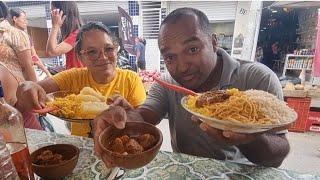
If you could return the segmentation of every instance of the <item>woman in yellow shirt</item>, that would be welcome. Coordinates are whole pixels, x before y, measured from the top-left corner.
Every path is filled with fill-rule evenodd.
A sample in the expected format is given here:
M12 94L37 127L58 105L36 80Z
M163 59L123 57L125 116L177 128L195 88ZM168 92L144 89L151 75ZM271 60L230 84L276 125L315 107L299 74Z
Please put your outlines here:
M49 93L57 91L66 91L78 94L83 87L90 87L98 91L103 95L107 97L111 96L117 93L124 97L132 106L136 107L142 104L146 98L146 94L141 79L135 72L128 70L123 70L116 67L118 44L115 37L111 33L102 23L96 22L91 22L81 27L77 37L77 42L75 49L76 53L80 60L85 64L86 68L76 68L67 70L63 72L59 73L52 77L36 83L30 82L26 82L20 85L17 92L19 109L23 111L29 111L33 109L41 109L44 105L45 93ZM71 129L73 135L87 136L90 131L90 127L89 124L81 123L72 123Z

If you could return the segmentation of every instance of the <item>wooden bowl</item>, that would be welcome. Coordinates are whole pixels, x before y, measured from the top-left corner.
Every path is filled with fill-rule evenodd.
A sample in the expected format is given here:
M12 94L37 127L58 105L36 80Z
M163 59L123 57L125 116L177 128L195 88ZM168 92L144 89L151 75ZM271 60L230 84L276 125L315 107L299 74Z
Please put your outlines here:
M113 126L108 127L100 134L99 139L99 143L103 150L106 155L106 157L110 162L118 167L121 167L127 169L134 169L139 168L144 166L153 160L159 151L163 140L162 133L158 128L151 124L143 122L127 122L125 129L118 129ZM125 155L117 153L112 151L107 148L111 142L117 137L124 135L128 135L129 137L142 135L147 133L153 135L154 135L156 139L156 143L152 147L141 153L135 154L129 154Z
M51 145L43 147L31 153L32 167L33 171L39 176L44 179L60 179L70 174L71 174L77 163L79 155L79 150L76 146L69 144L53 144L55 145ZM57 153L62 155L63 162L57 164L49 165L41 165L35 164L36 160L36 157L40 155L44 150L49 150L53 152L53 153Z

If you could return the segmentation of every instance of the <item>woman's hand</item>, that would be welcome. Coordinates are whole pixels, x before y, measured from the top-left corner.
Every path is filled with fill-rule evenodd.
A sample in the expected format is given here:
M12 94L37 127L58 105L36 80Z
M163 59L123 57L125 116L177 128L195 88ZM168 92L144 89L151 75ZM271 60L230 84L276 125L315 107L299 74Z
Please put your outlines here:
M43 109L41 108L45 107L46 93L44 89L41 86L34 82L30 81L26 81L18 85L16 96L17 94L17 100L16 107L19 111L24 112L31 111L34 109Z
M66 18L66 15L63 15L63 11L59 9L54 9L54 11L53 9L51 13L52 17L52 26L57 28L61 28Z

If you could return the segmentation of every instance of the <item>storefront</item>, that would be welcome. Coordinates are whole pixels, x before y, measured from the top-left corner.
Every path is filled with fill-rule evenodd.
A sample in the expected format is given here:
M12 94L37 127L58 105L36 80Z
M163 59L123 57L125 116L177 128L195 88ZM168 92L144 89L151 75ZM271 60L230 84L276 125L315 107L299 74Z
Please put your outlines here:
M289 76L298 77L302 71L306 71L306 81L312 81L312 73L317 31L316 31L318 11L316 6L302 6L296 7L289 4L284 5L280 2L276 2L272 4L265 2L261 20L258 43L259 49L263 49L263 57L260 59L256 59L266 65L273 70L280 76L283 78Z
M259 44L268 49L263 52L279 55L270 57L279 57L273 59L271 68L278 74L284 88L283 92L288 105L294 109L298 114L298 119L288 130L301 132L310 131L315 131L320 132L320 90L315 79L317 79L315 71L318 71L317 64L319 60L316 53L318 44L317 39L318 34L317 30L318 22L318 9L320 6L320 2L276 2L267 7L266 5L263 15L268 18L263 19L260 28Z

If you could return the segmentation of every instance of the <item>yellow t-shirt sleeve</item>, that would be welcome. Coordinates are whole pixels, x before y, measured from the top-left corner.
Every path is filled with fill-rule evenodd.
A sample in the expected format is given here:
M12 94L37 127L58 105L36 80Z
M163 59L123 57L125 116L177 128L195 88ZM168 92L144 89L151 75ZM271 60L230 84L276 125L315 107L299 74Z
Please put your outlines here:
M146 92L141 79L136 73L131 73L129 77L130 78L129 81L131 84L129 84L128 90L130 91L129 94L128 98L127 96L127 100L132 106L136 107L142 104L143 104L146 99Z

